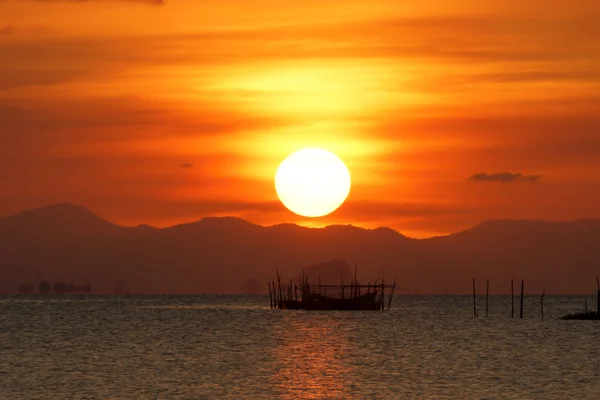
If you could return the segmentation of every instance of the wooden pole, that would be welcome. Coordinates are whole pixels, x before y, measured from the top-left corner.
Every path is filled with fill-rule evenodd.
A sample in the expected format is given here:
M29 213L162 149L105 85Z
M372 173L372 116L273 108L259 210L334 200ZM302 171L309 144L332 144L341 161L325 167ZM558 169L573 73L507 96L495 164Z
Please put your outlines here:
M511 278L511 318L514 318L514 289L513 278Z
M544 317L544 306L543 302L544 302L545 291L543 288L543 292L541 298L541 314L543 320Z
M488 313L489 297L489 280L487 280L486 283L486 318L488 317Z
M472 282L473 294L473 305L474 317L477 317L476 297L475 283L475 279L474 277Z
M273 309L272 295L270 282L268 282L268 286L270 302L269 305L270 303L270 308Z
M596 284L598 287L598 291L596 299L596 314L600 314L600 279L599 281L597 276L596 278Z
M382 277L381 292L381 310L385 310L385 287L384 282Z
M282 304L283 298L283 292L281 283L281 279L278 271L277 270L278 288L278 301L279 307L280 309Z
M341 286L341 298L344 299L344 285L343 272L341 268L340 270Z
M271 285L273 293L273 308L278 308L278 301L277 294L276 290L275 281L272 281Z
M394 281L394 283L392 287L392 289L389 300L388 305L388 311L390 310L393 296L396 285L396 281Z
M357 264L355 264L354 275L354 283L355 287L354 288L354 292L353 296L355 297L357 296L357 292L358 290L356 284L357 286Z
M524 280L522 280L521 288L520 305L520 318L523 318L524 306Z

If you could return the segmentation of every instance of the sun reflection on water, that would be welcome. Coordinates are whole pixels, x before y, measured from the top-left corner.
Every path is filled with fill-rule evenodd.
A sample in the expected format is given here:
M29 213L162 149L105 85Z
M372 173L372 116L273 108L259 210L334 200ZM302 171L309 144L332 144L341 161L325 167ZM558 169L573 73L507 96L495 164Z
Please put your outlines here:
M307 318L291 319L288 330L275 332L280 345L276 347L277 361L277 371L275 379L279 383L282 399L294 399L298 398L313 399L345 398L352 386L350 378L353 374L353 368L352 363L344 362L345 353L343 349L348 348L347 338L340 328L340 323L331 315L324 315L323 318Z

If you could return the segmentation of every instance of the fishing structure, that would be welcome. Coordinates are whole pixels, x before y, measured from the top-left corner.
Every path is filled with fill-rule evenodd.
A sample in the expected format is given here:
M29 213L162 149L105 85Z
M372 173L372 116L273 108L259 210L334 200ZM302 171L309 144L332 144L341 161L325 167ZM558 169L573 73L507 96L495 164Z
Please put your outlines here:
M299 283L293 283L290 279L289 283L282 283L279 273L277 271L277 281L268 282L271 309L298 310L390 310L396 284L386 285L382 279L373 283L361 284L356 280L356 267L354 279L350 284L344 284L342 275L340 284L321 284L319 279L319 284L310 284L308 279L302 271L302 277ZM388 295L386 289L391 290Z

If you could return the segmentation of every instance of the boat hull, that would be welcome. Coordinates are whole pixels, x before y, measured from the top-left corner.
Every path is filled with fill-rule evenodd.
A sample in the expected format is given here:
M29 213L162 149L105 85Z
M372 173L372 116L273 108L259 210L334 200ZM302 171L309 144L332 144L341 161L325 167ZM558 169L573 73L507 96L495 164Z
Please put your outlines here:
M334 298L318 295L312 295L306 300L289 300L281 301L279 308L283 309L296 310L333 311L370 310L382 310L382 303L375 293L361 296L347 299Z

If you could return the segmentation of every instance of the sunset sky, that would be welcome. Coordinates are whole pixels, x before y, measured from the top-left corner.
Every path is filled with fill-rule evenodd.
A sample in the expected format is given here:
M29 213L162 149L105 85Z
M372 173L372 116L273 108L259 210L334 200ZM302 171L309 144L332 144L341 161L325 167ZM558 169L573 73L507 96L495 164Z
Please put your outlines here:
M567 220L600 216L600 1L594 0L394 1L171 0L163 2L136 0L0 0L0 217L61 201L79 204L113 222L126 225L149 224L161 227L209 216L237 216L262 225L292 222L314 226L338 223L367 227L388 226L415 238L455 232L494 218ZM329 216L313 220L294 215L279 203L272 180L279 164L288 154L304 147L320 147L338 154L351 170L353 186L345 205Z

